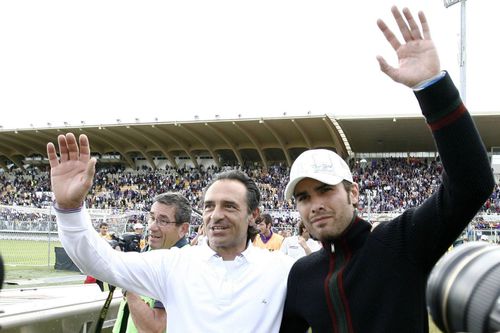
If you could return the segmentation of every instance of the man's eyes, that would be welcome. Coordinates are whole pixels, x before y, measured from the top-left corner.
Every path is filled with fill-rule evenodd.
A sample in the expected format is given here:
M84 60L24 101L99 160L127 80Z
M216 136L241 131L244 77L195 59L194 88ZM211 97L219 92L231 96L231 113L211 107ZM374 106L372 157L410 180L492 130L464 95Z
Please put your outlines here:
M329 191L333 189L334 188L329 186L325 186L323 187L322 187L318 190L322 193L328 192Z

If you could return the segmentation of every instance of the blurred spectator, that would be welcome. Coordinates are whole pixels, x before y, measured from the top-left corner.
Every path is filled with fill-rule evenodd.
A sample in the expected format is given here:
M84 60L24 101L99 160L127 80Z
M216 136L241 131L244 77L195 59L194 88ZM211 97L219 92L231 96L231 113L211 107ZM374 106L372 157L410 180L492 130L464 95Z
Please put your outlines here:
M252 243L256 246L271 251L279 250L283 241L284 237L272 231L272 217L268 214L263 213L255 221L255 223L260 232Z
M310 254L320 249L321 247L320 243L312 238L308 231L301 220L298 225L298 235L294 236L287 237L284 239L280 249L282 252L290 256L296 260L302 257Z

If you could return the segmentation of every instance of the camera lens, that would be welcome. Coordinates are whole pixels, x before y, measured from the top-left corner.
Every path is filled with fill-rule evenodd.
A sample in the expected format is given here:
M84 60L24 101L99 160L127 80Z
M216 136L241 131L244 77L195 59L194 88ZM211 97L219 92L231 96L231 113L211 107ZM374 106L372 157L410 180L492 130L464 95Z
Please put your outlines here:
M4 266L2 257L0 254L0 289L2 289L4 278Z
M427 289L427 301L428 309L437 326L445 332L489 332L493 329L498 329L491 315L499 304L498 300L500 296L500 247L482 242L472 242L458 247L441 258L432 271L428 280Z

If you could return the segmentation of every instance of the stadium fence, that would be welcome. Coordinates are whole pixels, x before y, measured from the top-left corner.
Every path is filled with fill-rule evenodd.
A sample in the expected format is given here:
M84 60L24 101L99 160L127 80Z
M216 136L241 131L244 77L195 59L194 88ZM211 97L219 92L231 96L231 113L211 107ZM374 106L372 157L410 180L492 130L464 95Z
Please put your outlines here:
M55 265L55 248L61 247L57 232L57 226L53 207L39 208L20 206L10 206L0 205L0 251L7 266L43 266L50 267ZM94 226L97 231L100 222L106 222L109 227L109 231L118 235L131 231L133 224L138 222L146 224L146 212L129 210L123 211L108 209L88 209ZM486 236L489 242L500 243L500 229L469 227L462 236L470 240L478 240ZM401 213L387 213L373 213L369 214L361 213L362 217L373 222L389 220ZM291 210L282 211L278 210L265 210L274 217L290 217L298 219L298 212ZM496 223L500 222L500 214L479 214L474 220ZM195 211L191 225L197 225L201 224L201 215Z

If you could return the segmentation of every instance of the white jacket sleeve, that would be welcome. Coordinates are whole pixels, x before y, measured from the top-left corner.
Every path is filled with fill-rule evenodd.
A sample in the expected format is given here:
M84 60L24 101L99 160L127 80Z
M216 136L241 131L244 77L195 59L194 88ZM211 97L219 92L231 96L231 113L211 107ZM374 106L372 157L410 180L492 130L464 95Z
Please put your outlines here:
M144 253L115 251L93 228L90 217L86 209L67 211L56 210L59 238L67 254L84 273L111 284L133 292L160 300L164 299L166 282L168 275L169 258L174 254L167 250L157 250Z

